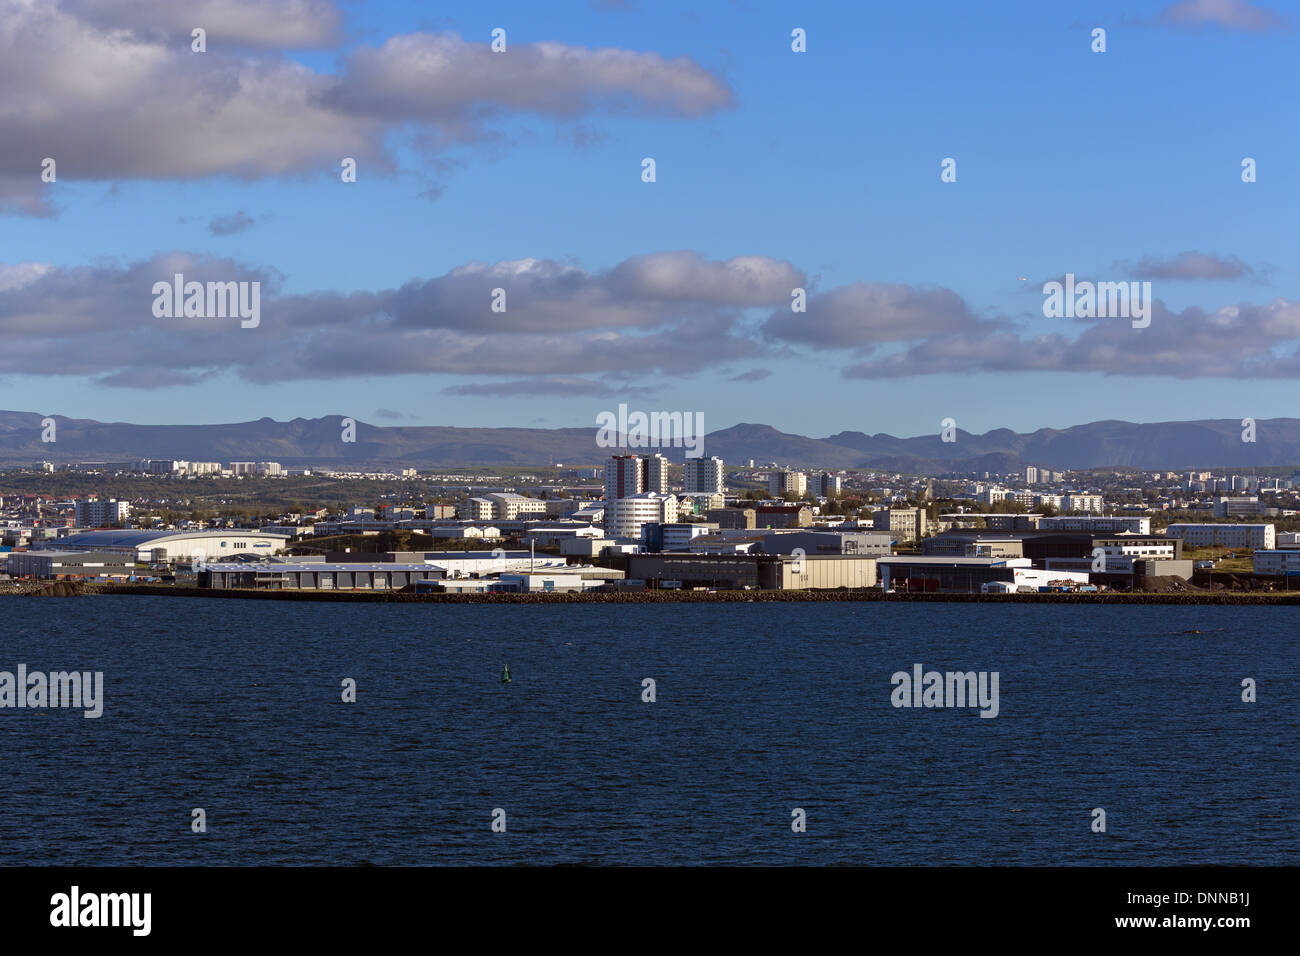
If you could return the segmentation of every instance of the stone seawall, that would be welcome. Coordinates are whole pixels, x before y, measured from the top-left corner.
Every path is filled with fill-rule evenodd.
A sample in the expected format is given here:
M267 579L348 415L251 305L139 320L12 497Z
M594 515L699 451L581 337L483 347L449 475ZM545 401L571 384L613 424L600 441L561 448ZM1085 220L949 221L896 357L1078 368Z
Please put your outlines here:
M678 590L565 593L509 594L421 594L394 592L241 589L214 590L205 588L117 584L86 585L86 594L131 594L152 596L346 602L481 604L599 604L622 603L716 603L864 601L870 602L1025 603L1191 605L1300 605L1300 592L1266 593L1209 592L1072 594L1064 593L991 595L975 594L885 594L879 591L733 591L703 592Z

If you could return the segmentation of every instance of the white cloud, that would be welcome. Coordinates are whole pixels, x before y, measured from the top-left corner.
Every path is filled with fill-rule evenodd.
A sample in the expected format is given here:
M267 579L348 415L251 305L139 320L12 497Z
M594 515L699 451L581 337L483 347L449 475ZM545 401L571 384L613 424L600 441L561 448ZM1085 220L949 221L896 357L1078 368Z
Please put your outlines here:
M399 36L350 52L340 74L321 73L277 54L251 55L210 42L208 53L194 54L186 43L143 29L148 13L136 13L129 30L105 26L117 3L64 5L0 0L0 89L24 91L22 96L0 96L0 212L49 216L51 189L40 180L42 158L56 160L59 180L182 179L224 175L254 178L304 174L337 176L343 157L355 158L364 173L391 171L396 165L385 138L398 127L415 126L414 141L427 151L487 137L493 117L506 112L530 112L561 121L615 111L695 117L730 105L732 93L724 82L688 59L666 60L655 53L520 43L499 54L453 34ZM211 0L211 6L232 14L224 21L256 34L257 17L274 6L308 14L316 3L278 5Z
M1183 0L1164 8L1159 17L1161 22L1177 25L1201 25L1208 24L1248 31L1262 31L1286 27L1286 20L1267 9L1244 0Z

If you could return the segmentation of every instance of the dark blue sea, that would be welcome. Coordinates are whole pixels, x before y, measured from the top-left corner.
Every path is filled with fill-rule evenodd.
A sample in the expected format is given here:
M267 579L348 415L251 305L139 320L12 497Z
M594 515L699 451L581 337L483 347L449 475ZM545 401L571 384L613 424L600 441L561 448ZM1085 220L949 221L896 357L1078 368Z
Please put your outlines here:
M1196 864L1289 864L1300 850L1300 608L859 603L488 606L346 604L105 596L64 599L5 598L0 670L102 670L105 701L101 719L66 710L0 710L0 864ZM919 663L927 669L999 672L999 715L989 720L971 708L894 708L890 677ZM207 833L191 832L192 809L206 811ZM1241 681L1256 680L1258 702L1243 703ZM356 703L340 700L345 677L357 682ZM791 831L793 808L806 811L806 833ZM1106 833L1092 832L1093 808L1106 811ZM656 702L641 700L646 677L656 681ZM496 808L505 810L506 832L491 830Z

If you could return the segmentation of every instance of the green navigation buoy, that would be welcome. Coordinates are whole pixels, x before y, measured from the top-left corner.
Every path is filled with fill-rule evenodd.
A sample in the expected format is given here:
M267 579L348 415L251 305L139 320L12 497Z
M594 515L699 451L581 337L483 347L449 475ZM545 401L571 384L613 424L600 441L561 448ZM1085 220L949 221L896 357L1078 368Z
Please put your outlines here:
M503 665L502 675L500 679L502 683L510 683L512 679L507 665Z

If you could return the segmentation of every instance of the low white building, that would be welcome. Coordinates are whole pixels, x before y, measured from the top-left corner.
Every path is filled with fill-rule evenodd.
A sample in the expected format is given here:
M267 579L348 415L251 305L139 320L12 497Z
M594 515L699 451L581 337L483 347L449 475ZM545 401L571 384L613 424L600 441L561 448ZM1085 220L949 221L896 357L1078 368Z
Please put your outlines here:
M468 577L495 577L509 573L529 573L562 569L568 565L564 558L551 555L534 555L527 551L509 551L496 549L489 551L430 553L425 557L425 565L441 569L450 580Z
M427 531L431 538L438 540L499 540L502 536L500 530L494 526L464 525L444 525L430 524Z
M481 497L471 497L457 506L458 517L469 520L480 520L484 521L493 519L493 503L489 499Z
M1166 537L1180 538L1186 547L1194 548L1217 546L1221 547L1268 550L1276 547L1276 526L1270 523L1248 524L1206 524L1170 524L1166 530Z
M530 528L524 534L522 539L525 544L534 543L540 547L559 547L566 541L578 538L601 538L601 531L593 526L581 523L567 526L557 526L547 525Z
M544 500L531 498L511 492L501 492L485 495L484 499L491 503L492 511L488 517L492 520L510 521L529 515L545 516L547 508Z
M554 571L536 573L508 573L500 575L498 589L503 591L525 593L548 592L576 592L584 590L587 586L582 575L576 572ZM603 585L604 581L594 581L591 586L596 587Z
M1088 585L1090 577L1089 572L1082 572L1014 567L1012 581L992 581L981 585L981 593L1015 593L1023 589L1035 592L1041 587L1058 586L1076 586Z
M285 548L292 536L245 529L204 529L188 531L97 530L74 533L58 541L59 550L102 551L128 555L139 563L165 563L211 561L238 555L269 555Z

